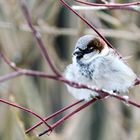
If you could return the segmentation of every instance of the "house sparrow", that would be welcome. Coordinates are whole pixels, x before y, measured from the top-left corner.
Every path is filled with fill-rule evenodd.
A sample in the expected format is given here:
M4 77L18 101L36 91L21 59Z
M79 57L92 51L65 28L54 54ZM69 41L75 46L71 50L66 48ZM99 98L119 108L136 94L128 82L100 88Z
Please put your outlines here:
M108 47L108 45L100 38L96 36L90 35L86 35L79 38L79 39L76 44L72 57L72 64L68 65L65 71L64 76L69 80L95 87L109 91L115 91L118 93L123 93L127 91L131 87L132 87L135 81L137 76L136 75L130 67L124 62L123 61L113 49ZM77 89L73 87L71 87L67 85L69 91L75 98L80 100L83 99L87 101L88 101L97 96L98 96L98 93L85 89Z

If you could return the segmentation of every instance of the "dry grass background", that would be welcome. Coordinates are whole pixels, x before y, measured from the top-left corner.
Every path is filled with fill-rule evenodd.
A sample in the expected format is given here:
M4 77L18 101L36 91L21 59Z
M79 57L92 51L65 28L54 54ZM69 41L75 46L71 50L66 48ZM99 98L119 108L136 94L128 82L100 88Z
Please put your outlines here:
M93 105L82 111L74 116L59 127L49 136L46 135L37 139L36 134L44 130L46 126L41 126L29 135L25 135L24 132L28 127L36 123L38 120L34 117L21 111L3 104L0 104L0 140L47 140L93 140L140 140L140 109L130 106L125 105L119 101L112 98L108 98ZM52 60L62 73L65 68L71 61L71 54L75 42L80 35L91 33L91 35L95 33L90 29L80 20L77 17L60 5L59 0L28 0L28 5L32 18L33 23L40 32L43 40L48 50ZM48 65L44 61L37 46L37 44L30 31L22 14L18 0L0 0L0 49L5 52L5 54L19 66L30 69L51 72ZM31 109L43 116L47 116L59 109L74 102L75 100L72 96L68 94L66 87L62 83L47 79L28 77L23 76L1 83L0 88L0 98L2 98L13 101L23 106ZM139 76L140 74L140 14L135 12L129 11L111 10L113 11L82 11L81 13L85 15L110 41L122 54L124 56L133 56L128 61L130 65ZM134 100L140 103L140 98L139 87L135 87L130 92L129 96ZM1 59L0 62L0 75L3 75L12 71ZM62 116L58 116L49 123L52 123L60 118ZM116 1L120 3L125 1ZM129 2L128 0L124 2Z

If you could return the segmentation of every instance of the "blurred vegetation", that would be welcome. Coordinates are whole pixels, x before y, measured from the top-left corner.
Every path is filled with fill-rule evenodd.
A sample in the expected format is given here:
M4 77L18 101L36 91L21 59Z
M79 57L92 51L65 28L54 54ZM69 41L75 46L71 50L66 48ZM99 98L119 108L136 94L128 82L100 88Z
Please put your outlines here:
M140 109L126 105L112 98L108 98L89 107L77 114L60 126L49 136L45 135L39 139L58 140L119 140L140 140ZM33 23L40 32L43 40L48 50L52 60L61 72L63 72L65 68L71 61L71 53L74 47L76 41L80 35L87 34L95 34L92 30L87 27L80 19L61 5L58 0L27 0ZM51 73L50 69L42 57L38 48L37 44L28 27L21 10L18 0L0 0L0 50L4 51L7 56L19 66L25 68L44 71ZM13 101L23 106L31 109L41 115L45 117L67 105L72 104L75 100L67 91L66 86L59 82L47 79L28 77L23 76L1 83L0 88L0 98L2 98ZM108 11L85 11L79 12L82 14L98 28L120 52L124 57L129 56L133 56L128 61L129 64L139 76L140 70L140 14L132 11L110 10ZM39 127L29 135L24 134L25 130L34 124L39 121L35 117L16 109L0 103L0 140L37 140L36 134L44 130L45 126ZM137 86L131 90L129 96L135 101L140 102L139 86ZM8 74L12 71L1 59L0 62L0 75ZM50 122L51 124L63 116L60 115ZM128 0L116 0L116 2L131 2Z

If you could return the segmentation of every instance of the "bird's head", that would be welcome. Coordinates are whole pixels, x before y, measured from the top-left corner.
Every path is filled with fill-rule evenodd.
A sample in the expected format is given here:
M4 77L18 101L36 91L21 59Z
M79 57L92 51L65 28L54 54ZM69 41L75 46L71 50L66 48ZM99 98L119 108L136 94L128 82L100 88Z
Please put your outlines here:
M109 49L106 43L100 38L96 36L92 35L87 35L80 37L77 42L73 53L73 61L91 62L89 61L91 61L98 56L105 55L108 53Z

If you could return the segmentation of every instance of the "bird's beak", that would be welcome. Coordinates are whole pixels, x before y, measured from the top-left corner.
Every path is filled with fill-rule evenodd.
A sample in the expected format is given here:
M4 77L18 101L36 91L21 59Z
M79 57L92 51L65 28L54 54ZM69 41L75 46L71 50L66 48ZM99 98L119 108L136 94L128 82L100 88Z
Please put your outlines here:
M74 56L80 53L79 49L75 49L73 53Z
M82 58L84 54L83 54L82 50L81 50L78 48L76 48L73 53L73 56L76 56L77 60L78 59Z

